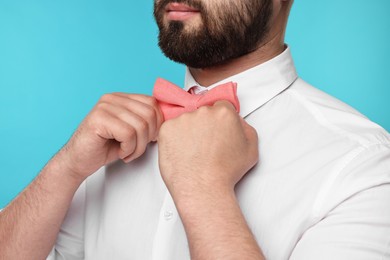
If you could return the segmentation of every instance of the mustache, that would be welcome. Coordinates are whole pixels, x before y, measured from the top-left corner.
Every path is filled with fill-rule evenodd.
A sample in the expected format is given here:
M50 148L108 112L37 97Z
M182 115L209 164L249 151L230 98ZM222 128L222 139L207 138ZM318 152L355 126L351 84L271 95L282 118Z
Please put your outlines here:
M155 2L154 11L155 13L159 13L164 11L167 5L171 3L178 3L185 4L193 8L197 9L201 11L204 9L203 6L202 2L199 0L161 0Z

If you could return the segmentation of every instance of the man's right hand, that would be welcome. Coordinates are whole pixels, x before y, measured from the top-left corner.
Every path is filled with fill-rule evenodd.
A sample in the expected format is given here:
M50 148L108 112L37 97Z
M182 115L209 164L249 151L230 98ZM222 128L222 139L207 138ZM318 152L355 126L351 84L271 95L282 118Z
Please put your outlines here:
M34 181L0 213L0 259L45 259L54 245L63 220L75 193L81 183L90 175L103 166L118 159L128 162L142 155L150 141L155 140L163 120L163 116L154 98L149 96L118 93L104 95L81 124L69 141L44 168Z
M153 97L143 95L118 93L104 95L80 125L69 141L56 156L70 172L79 178L84 179L96 171L101 167L116 160L121 159L125 162L129 162L141 156L144 152L148 143L156 139L160 127L163 121L163 116L156 101Z

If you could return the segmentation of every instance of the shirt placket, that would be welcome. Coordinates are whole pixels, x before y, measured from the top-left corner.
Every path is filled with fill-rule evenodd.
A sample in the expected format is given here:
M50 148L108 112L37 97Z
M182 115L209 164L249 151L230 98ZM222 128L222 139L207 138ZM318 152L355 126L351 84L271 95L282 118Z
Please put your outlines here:
M169 260L169 253L171 249L172 241L174 238L174 230L175 224L178 220L179 216L170 193L166 190L164 201L160 211L158 224L156 233L154 239L152 257L153 260Z

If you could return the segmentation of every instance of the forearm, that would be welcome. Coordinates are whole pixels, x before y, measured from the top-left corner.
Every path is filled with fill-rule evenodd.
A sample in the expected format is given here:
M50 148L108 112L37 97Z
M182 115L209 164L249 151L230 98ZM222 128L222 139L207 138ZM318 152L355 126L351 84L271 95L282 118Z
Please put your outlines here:
M75 192L82 182L82 180L71 175L67 171L61 164L61 160L56 156L49 162L33 182L13 201L0 213L0 259L45 259L53 246L60 228Z
M190 247L191 259L197 260L202 259L264 259L260 249L249 228L240 209L233 190L224 189L220 189L215 186L208 189L192 189L186 194L174 196L177 207L185 228Z

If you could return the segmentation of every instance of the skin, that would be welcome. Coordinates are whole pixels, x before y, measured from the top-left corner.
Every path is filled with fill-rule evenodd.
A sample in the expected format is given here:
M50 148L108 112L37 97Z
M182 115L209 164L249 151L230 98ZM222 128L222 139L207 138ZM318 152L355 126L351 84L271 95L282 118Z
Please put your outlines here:
M185 228L190 247L191 259L263 259L262 253L246 223L235 197L234 187L247 171L258 162L258 141L256 131L238 116L232 104L225 101L216 102L213 107L202 107L196 111L166 122L160 129L159 141L159 160L161 173L175 203ZM191 147L191 149L182 149L185 147Z
M187 114L166 123L161 128L159 137L160 171L175 203L185 228L190 247L191 259L265 259L260 248L247 225L237 202L234 192L235 185L258 160L257 139L256 131L237 115L231 105L221 102L211 107L204 107L192 113ZM274 11L271 21L271 29L265 40L253 52L215 67L199 69L195 68L189 68L196 81L204 86L209 86L223 79L263 63L283 52L285 48L284 41L285 31L288 17L293 1L282 1L274 0ZM185 21L185 28L195 29L200 26L199 17Z
M148 143L156 139L163 117L155 99L147 96L118 93L103 96L84 120L68 142L47 164L34 181L14 200L0 213L0 259L46 259L55 242L62 222L76 190L85 179L101 167L116 160L121 159L126 162L130 162L143 154Z
M190 72L197 82L203 86L209 86L224 79L263 63L269 60L283 52L285 48L284 40L288 18L293 1L279 0L273 0L273 9L274 7L273 15L270 22L270 31L265 40L251 53L229 61L219 66L207 68L190 68ZM186 26L190 28L200 23L195 20L193 25L190 20Z
M0 213L0 259L45 259L54 245L58 233L75 192L82 182L102 166L119 159L129 163L143 154L148 143L157 139L159 144L159 162L161 173L165 183L172 195L186 230L192 259L264 259L260 249L249 229L242 214L234 194L234 186L258 160L257 136L255 130L238 116L231 104L221 101L210 107L205 107L164 123L160 109L153 97L120 93L114 93L103 96L85 119L65 146L51 159L33 182ZM262 63L282 52L284 48L283 40L288 15L292 1L274 0L274 12L271 23L272 28L269 36L254 52L216 67L204 69L190 69L196 80L204 86L208 85ZM188 20L188 26L197 26ZM219 132L217 137L211 133Z

